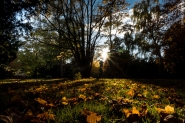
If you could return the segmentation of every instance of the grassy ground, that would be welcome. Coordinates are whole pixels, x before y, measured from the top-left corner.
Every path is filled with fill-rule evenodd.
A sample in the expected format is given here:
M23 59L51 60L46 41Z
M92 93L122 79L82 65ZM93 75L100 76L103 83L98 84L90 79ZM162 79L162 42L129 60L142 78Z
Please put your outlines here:
M168 118L169 122L181 122L185 117L185 80L145 80L117 79L83 79L79 80L53 79L44 79L14 80L8 79L6 80L1 80L0 85L0 116L9 116L15 121L19 122L32 123L86 123L84 122L93 123L99 122L102 123L130 123L134 122L147 123L164 122L167 116L171 116L172 119Z

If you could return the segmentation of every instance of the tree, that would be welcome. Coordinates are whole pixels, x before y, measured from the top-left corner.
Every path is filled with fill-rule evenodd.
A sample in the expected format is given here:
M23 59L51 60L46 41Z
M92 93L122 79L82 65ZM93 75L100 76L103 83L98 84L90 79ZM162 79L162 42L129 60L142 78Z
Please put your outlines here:
M0 60L0 64L8 64L8 63L16 58L16 53L18 50L18 48L21 44L19 39L22 34L26 32L26 30L30 29L31 27L27 24L29 23L23 23L23 16L27 14L26 11L31 13L34 9L33 8L38 4L39 0L33 0L27 1L21 0L17 1L11 0L1 0L0 3L0 12L1 10L0 17L0 55L1 59ZM24 12L22 11L25 10Z
M135 5L133 9L133 16L132 18L135 23L135 27L139 32L139 36L137 40L140 39L140 42L137 44L140 44L140 46L145 46L142 48L146 50L144 51L148 51L152 57L156 59L160 59L160 63L162 63L162 53L161 55L162 48L161 43L162 45L162 40L161 36L163 35L165 30L164 27L164 19L166 18L163 18L162 5L157 1L159 0L146 0L148 1L143 0L139 3L135 4ZM145 44L142 44L143 43ZM148 47L145 47L146 46Z
M118 38L117 35L117 33L119 33L123 25L122 19L129 16L127 12L125 11L127 6L129 5L124 2L126 1L118 0L119 1L113 0L114 1L110 0L105 0L107 5L106 5L108 8L108 16L107 16L105 24L103 26L103 32L104 32L103 36L109 39L105 43L109 45L109 49L111 50L116 48L113 45L114 43L112 39L114 38L114 39ZM114 30L115 32L112 31Z
M18 57L14 60L12 64L17 64L12 67L16 69L17 69L26 74L30 77L45 77L48 75L52 76L53 77L60 77L60 61L59 61L57 56L60 54L60 50L58 48L46 45L43 44L37 41L30 41L26 40L24 45L21 46L21 50L19 50L18 55ZM52 69L55 68L55 70ZM56 69L57 68L59 69Z
M13 0L1 0L0 3L0 59L0 73L1 77L5 77L5 71L3 67L2 66L6 65L16 58L16 54L18 50L18 49L21 45L21 43L19 39L22 34L26 32L26 30L30 29L30 27L27 23L23 23L23 15L24 15L22 10L28 10L32 13L34 9L33 8L38 4L39 0L32 0L28 1L22 0L17 1ZM18 16L19 14L19 18ZM26 13L25 14L26 16Z
M52 1L51 0L49 4L47 4L50 9L51 14L49 16L45 14L41 14L43 19L44 17L47 22L47 26L43 27L42 26L42 30L52 31L56 31L58 34L57 45L62 48L65 49L70 49L78 65L83 78L90 77L92 64L93 59L95 51L95 47L98 42L99 37L100 39L101 30L106 18L109 14L109 6L105 6L107 1L89 0L88 1L82 0L74 1L76 0L54 0L56 1ZM118 4L119 0L114 0L114 2ZM125 4L124 0L119 4Z
M182 75L184 71L185 67L185 35L185 26L180 24L182 23L180 22L176 22L171 26L165 34L164 43L163 41L164 51L164 61L166 69L171 73L174 73L178 75Z

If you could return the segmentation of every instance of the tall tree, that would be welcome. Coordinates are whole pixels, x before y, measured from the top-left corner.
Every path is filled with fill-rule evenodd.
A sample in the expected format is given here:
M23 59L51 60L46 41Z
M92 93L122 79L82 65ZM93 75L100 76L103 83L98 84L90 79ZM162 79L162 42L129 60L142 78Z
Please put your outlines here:
M27 30L30 29L30 26L26 23L23 22L23 17L27 17L23 15L29 14L24 11L23 13L23 10L28 10L32 13L34 9L33 9L39 2L39 0L31 0L27 1L21 0L17 1L13 0L1 0L0 3L0 44L0 55L1 59L0 60L0 64L8 64L8 63L16 58L16 53L18 50L18 48L20 45L19 39L22 34ZM24 32L23 30L24 28Z
M162 14L163 15L161 5L158 0L143 0L139 3L135 4L135 5L133 9L133 16L132 18L135 23L135 26L138 31L140 35L140 36L138 35L141 40L140 43L140 46L144 46L145 49L150 53L152 57L156 59L160 59L160 60L162 64L162 56L161 52L162 50L161 43L162 45L162 40L161 36L162 36L165 30L163 27L164 27L164 18L162 18ZM148 43L146 44L141 44L142 43ZM146 46L148 47L145 47Z
M106 21L103 27L104 29L103 28L104 33L103 36L107 38L107 39L106 43L110 46L109 47L110 50L115 49L114 45L113 44L114 42L113 39L118 36L117 35L120 31L123 25L124 25L123 22L123 18L128 17L129 15L127 11L126 12L127 8L126 7L130 4L126 4L125 1L119 0L118 1L114 0L103 0L106 2L104 2L108 8L108 15L106 19Z
M183 75L183 72L185 68L185 35L185 24L184 22L182 26L181 23L182 22L176 22L171 26L165 34L165 36L163 44L165 48L164 49L164 61L166 69L172 73L177 73L175 74Z
M55 0L49 2L48 6L50 9L50 16L46 15L47 14L42 14L42 18L44 17L47 22L48 26L41 28L46 31L48 31L55 30L58 34L58 45L62 48L66 49L70 49L76 61L77 62L82 75L82 77L87 78L85 77L90 77L93 58L94 57L95 47L98 42L99 37L100 39L101 30L106 18L109 14L109 6L106 5L107 1L91 0L86 1L86 0ZM124 0L113 0L114 2L118 4L119 3L123 5L125 4Z

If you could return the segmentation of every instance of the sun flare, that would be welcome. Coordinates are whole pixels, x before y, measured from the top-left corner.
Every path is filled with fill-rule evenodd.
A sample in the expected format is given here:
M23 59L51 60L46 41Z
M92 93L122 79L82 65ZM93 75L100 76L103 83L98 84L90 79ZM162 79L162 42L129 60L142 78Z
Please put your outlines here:
M102 51L101 56L104 62L107 58L108 56L107 52L108 54L109 50L108 48L104 48Z

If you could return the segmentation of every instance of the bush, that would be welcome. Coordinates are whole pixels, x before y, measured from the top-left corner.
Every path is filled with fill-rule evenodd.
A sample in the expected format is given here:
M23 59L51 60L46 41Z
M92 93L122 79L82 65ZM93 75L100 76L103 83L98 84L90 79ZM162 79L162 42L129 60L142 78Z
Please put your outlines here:
M74 78L75 79L77 80L82 78L81 74L82 73L79 72L75 73Z
M52 79L52 76L51 75L47 75L46 78L47 79Z

